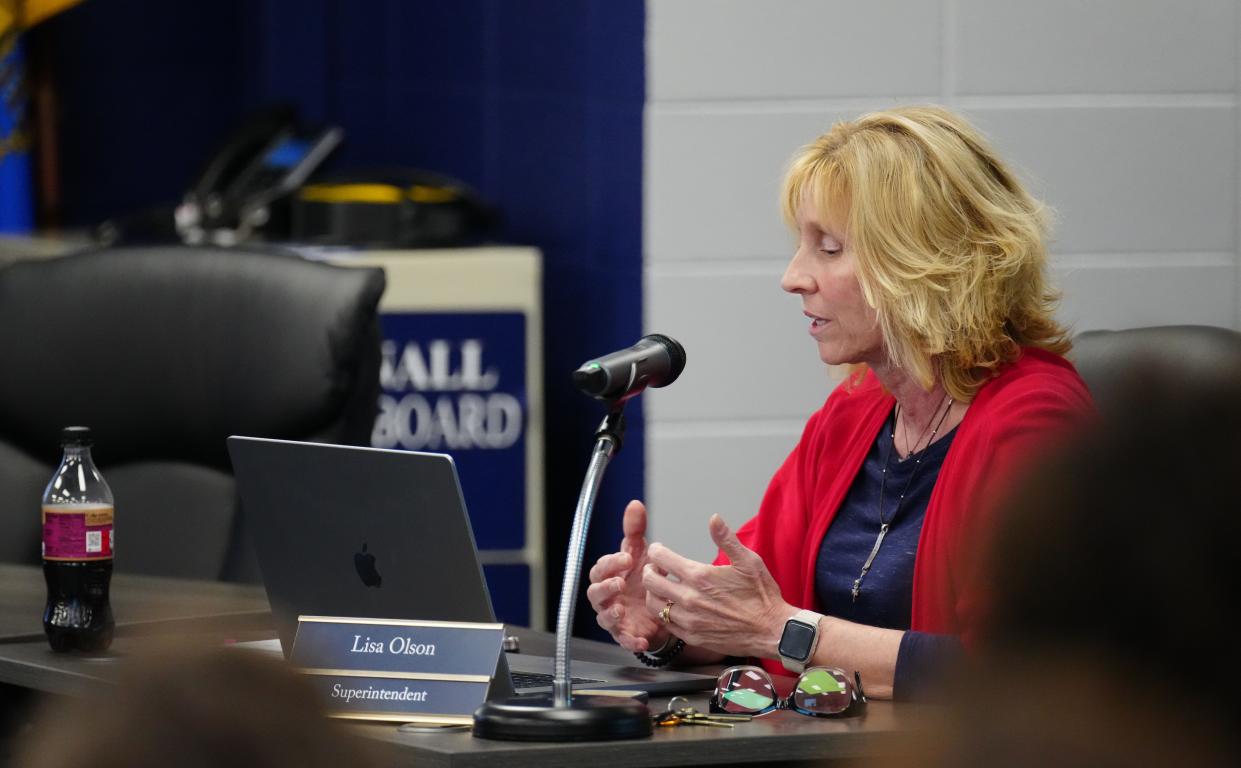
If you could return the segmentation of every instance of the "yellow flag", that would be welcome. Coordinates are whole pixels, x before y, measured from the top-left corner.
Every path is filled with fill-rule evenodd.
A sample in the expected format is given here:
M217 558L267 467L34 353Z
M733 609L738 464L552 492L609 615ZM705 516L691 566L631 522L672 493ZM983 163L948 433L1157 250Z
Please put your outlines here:
M0 37L13 28L30 28L49 17L81 2L83 0L0 0Z
M11 28L16 26L17 19L16 4L17 0L0 0L0 41L4 41ZM6 52L0 49L0 57L4 56Z

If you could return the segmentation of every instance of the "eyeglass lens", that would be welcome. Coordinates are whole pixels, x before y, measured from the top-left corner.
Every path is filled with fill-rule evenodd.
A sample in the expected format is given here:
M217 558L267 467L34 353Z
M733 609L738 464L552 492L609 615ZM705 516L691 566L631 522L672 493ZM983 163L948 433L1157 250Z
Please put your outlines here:
M849 706L852 699L847 678L842 673L824 668L816 668L807 671L800 677L793 692L792 702L795 708L809 712L821 714L835 714L845 711Z
M727 713L740 714L761 712L773 706L776 701L776 693L771 679L763 670L753 667L735 667L724 671L717 680L716 693L716 702L718 707Z

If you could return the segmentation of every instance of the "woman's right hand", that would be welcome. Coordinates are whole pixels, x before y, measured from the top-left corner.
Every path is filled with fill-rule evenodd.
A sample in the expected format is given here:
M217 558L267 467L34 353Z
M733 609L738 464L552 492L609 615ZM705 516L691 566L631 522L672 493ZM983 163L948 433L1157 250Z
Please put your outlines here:
M642 582L643 568L648 563L646 538L647 514L643 502L633 500L626 506L623 519L623 538L618 552L601 557L589 572L590 585L586 594L597 615L598 624L609 632L618 644L630 651L640 652L660 647L667 638L667 633L655 616L651 615L646 606L647 591Z

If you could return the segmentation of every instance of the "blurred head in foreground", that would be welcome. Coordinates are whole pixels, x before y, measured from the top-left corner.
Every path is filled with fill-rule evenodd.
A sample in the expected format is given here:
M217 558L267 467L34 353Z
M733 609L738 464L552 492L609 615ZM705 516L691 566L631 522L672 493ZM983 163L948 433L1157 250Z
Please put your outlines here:
M175 652L171 649L147 662L137 662L129 668L116 688L104 696L58 702L46 708L20 747L15 764L33 768L64 768L87 765L97 768L145 768L159 766L253 768L291 767L359 768L373 764L360 741L344 732L339 723L328 719L315 691L300 677L279 662L247 651L222 649Z
M950 742L939 763L979 765L1237 765L1238 747L1231 706L1241 678L1241 645L1230 625L1241 599L1241 582L1234 553L1241 539L1241 499L1236 482L1241 470L1241 379L1228 376L1203 381L1149 365L1134 368L1129 384L1092 433L1042 466L1013 492L989 556L994 596L983 653L976 668L963 674Z

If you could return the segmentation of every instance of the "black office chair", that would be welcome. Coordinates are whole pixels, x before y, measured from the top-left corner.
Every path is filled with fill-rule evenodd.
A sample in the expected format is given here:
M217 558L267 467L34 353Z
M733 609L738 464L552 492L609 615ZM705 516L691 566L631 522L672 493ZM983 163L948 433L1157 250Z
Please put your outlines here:
M1160 326L1113 331L1101 330L1084 332L1075 338L1071 357L1079 373L1085 381L1100 409L1106 412L1109 403L1115 402L1121 389L1141 383L1134 380L1153 367L1185 377L1185 381L1238 379L1241 375L1241 332L1219 327L1186 325L1182 326Z
M168 576L252 580L258 577L239 518L225 437L238 434L351 444L369 443L379 392L379 336L377 305L386 284L382 270L333 267L284 254L215 248L162 247L100 250L56 259L18 262L0 271L0 561L39 562L39 501L59 457L60 428L79 423L94 428L94 457L116 498L117 570Z

